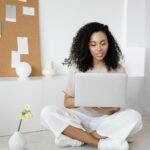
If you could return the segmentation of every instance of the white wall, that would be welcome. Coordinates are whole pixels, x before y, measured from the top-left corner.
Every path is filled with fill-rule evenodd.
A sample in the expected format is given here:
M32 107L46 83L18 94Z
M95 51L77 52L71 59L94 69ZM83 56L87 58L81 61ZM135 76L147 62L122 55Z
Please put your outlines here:
M85 0L79 1L81 0L60 0L62 1L56 0L39 0L40 14L40 27L41 43L42 67L44 68L45 64L49 61L54 61L55 66L57 66L59 72L60 68L63 73L63 68L61 64L66 56L67 58L69 54L70 45L71 47L72 40L76 33L79 28L86 23L93 21L97 21L105 23L109 25L111 30L118 41L124 54L125 58L125 63L129 76L143 76L144 74L145 44L144 40L145 32L145 16L146 0L116 0L112 1L108 0L95 0L89 1ZM137 48L138 52L135 50ZM141 59L138 58L141 56Z
M145 26L144 23L145 7L144 5L146 0L112 0L114 1L106 0L46 0L39 0L40 16L40 30L42 66L48 61L53 60L60 64L64 58L68 56L70 46L72 39L79 27L87 22L94 21L104 22L110 26L113 33L118 40L121 45L125 45L129 47L144 47L144 35L143 35ZM24 81L22 82L5 80L1 79L0 90L0 119L2 120L0 128L0 135L10 134L16 129L16 125L18 121L16 117L23 104L30 103L32 110L35 113L32 121L24 124L24 131L32 131L40 129L39 118L40 111L42 107L49 104L63 105L63 94L60 90L66 85L66 76L61 76L54 79L45 79ZM150 115L150 101L149 103L150 91L150 47L149 43L150 35L150 20L148 19L146 36L147 41L146 58L146 68L145 72L146 78L142 77L134 77L136 76L129 77L127 96L128 102L128 106L137 110L143 113L143 106L146 113ZM147 13L150 14L150 10L149 8ZM144 99L144 93L146 96Z
M1 119L0 126L0 136L6 135L10 135L15 131L16 131L19 124L19 115L20 115L24 105L26 104L30 104L31 106L31 111L34 117L29 120L23 120L21 127L21 132L26 132L37 131L43 129L41 126L40 121L40 115L41 109L45 106L49 104L62 106L63 104L63 97L64 95L62 91L65 88L66 84L66 76L61 76L57 77L57 76L53 78L48 78L36 77L32 78L32 77L28 80L17 80L17 78L0 78L0 121Z
M19 122L19 117L18 117L22 110L22 107L26 104L30 104L31 106L31 110L33 114L33 118L27 121L23 120L21 128L21 132L26 132L37 131L43 129L40 123L40 113L42 108L47 105L54 105L63 106L63 99L64 93L62 92L66 86L67 76L61 76L56 76L53 78L46 78L38 77L30 78L30 80L17 80L17 78L1 78L0 81L0 118L1 122L0 127L0 136L6 135L10 135L17 129ZM130 108L133 108L141 112L142 112L141 103L140 99L141 100L143 96L143 88L140 88L144 85L142 84L144 83L142 78L137 79L132 77L129 77L127 87L128 87L127 96L127 103Z
M129 97L132 106L132 101L137 102L136 106L142 110L144 102L140 103L144 98L143 92L144 84L143 86L144 78L144 61L145 55L144 51L141 51L143 59L139 59L140 54L135 51L130 53L125 53L125 51L127 52L126 48L133 46L134 47L144 47L144 34L145 20L144 22L145 16L145 0L122 0L124 1L116 0L112 1L108 0L95 0L89 1L85 0L79 1L81 0L60 0L62 1L56 0L39 0L40 12L40 28L41 40L42 62L43 67L47 61L54 61L60 65L64 58L68 57L69 51L70 46L73 38L78 29L87 22L96 21L102 22L107 24L112 28L110 28L116 38L124 51L125 54L125 59L129 62L126 64L129 75L137 78L134 78L130 82L132 86L132 82L136 85L134 87L129 85L129 91L135 91L130 93ZM140 97L138 96L139 92L139 89L143 89L140 93ZM142 67L136 67L137 69L134 68L137 65ZM137 76L140 76L139 79Z
M146 6L146 0L126 0L127 5L126 12L126 33L124 33L125 37L125 49L124 51L126 66L128 73L131 76L143 76L144 78L145 68L145 24Z
M133 70L137 69L136 71L137 73L135 74L142 76L141 73L143 74L144 72L144 85L142 82L141 88L142 86L141 90L143 90L143 99L139 93L139 97L141 98L141 101L137 103L142 105L140 106L143 107L144 114L149 115L150 115L150 90L150 1L148 0L128 0L127 23L127 44L126 42L127 47L129 47L133 48L133 51L128 53L133 55L130 55L131 62L130 64L133 64L134 69L130 68ZM138 48L136 52L135 50L135 46L136 47L142 48L141 49L141 52ZM143 60L142 58L145 54L145 58L144 63L143 65ZM142 50L143 47L145 47L145 52L143 51ZM138 59L134 59L137 57L138 57ZM137 72L140 70L141 70L139 73ZM137 83L138 82L134 83L137 84ZM135 105L137 105L136 102ZM131 65L129 66L132 67ZM140 66L142 65L143 67Z
M149 114L150 116L150 1L148 0L146 0L146 27L145 36L146 52L145 68L145 99L144 108L145 114Z
M69 53L70 45L71 47L72 40L76 33L79 28L85 24L92 21L98 21L109 25L113 33L118 40L120 45L122 45L123 41L123 12L124 10L123 1L117 0L113 1L107 0L56 0L39 0L40 12L40 27L41 41L42 61L42 65L43 67L45 63L50 60L61 63L65 57L68 57Z
M127 47L145 47L145 20L146 0L128 0L127 17L127 43L126 41Z
M144 86L145 88L144 83L144 77L131 77L131 75L128 79L127 94L127 104L129 108L132 108L138 111L144 115L144 108L143 110L144 102L144 89L145 91Z

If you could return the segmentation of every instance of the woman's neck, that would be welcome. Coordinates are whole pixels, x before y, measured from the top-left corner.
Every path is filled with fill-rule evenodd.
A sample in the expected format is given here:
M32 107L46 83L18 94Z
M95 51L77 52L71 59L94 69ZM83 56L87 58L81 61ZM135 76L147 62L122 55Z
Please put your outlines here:
M105 67L105 63L102 61L94 61L93 64L95 65L93 65L95 69L99 69Z

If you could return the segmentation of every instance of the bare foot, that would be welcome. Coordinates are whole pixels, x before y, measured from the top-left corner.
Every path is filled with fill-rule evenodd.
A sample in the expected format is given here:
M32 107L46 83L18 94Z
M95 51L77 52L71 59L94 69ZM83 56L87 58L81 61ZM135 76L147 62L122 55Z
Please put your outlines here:
M99 140L101 139L105 139L109 137L103 136L102 136L96 133L98 132L94 131L90 133L92 136Z

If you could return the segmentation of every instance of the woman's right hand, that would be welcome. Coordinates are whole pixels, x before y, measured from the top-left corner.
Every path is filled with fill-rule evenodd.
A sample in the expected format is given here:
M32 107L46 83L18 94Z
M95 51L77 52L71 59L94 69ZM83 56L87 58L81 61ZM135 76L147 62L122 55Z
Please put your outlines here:
M96 111L104 114L111 115L121 110L120 109L119 107L92 107L92 109Z
M64 94L64 106L67 108L77 108L75 105L74 99L75 98L69 95L65 92L64 91L65 96Z

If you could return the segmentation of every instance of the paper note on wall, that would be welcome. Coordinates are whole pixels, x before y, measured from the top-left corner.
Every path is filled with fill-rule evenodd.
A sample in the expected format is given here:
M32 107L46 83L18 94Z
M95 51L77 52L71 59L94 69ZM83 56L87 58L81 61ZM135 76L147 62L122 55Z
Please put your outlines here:
M29 54L28 43L28 38L26 37L17 37L17 41L18 49L19 54Z
M5 20L8 21L12 22L16 22L16 6L14 5L10 5L6 4L6 16Z
M26 15L34 16L34 14L35 16L34 9L33 7L25 7L24 5L23 10L23 14Z
M11 54L11 68L16 68L16 67L20 62L20 54L16 51L12 51Z

